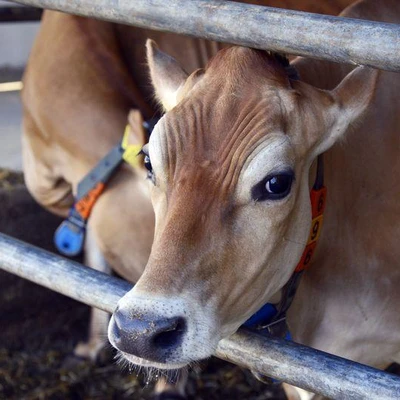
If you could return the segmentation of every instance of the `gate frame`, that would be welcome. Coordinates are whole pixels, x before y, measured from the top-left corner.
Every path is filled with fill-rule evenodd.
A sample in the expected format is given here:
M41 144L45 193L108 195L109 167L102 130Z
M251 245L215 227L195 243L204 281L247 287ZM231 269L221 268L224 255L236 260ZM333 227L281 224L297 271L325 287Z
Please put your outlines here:
M56 10L78 15L155 30L166 31L256 48L358 65L364 65L385 70L400 72L400 25L356 19L330 16L220 0L118 0L118 2L107 0L16 0L21 4Z
M61 11L140 27L189 35L251 47L352 64L360 64L400 73L400 25L306 13L226 1L210 0L170 0L119 0L116 7L108 0L17 0L22 4ZM400 398L400 377L301 345L239 329L232 337L220 341L216 353L218 357L310 391L334 398L367 399L371 398L388 399ZM113 313L119 299L133 286L128 283L82 266L4 235L0 233L0 268L95 307Z

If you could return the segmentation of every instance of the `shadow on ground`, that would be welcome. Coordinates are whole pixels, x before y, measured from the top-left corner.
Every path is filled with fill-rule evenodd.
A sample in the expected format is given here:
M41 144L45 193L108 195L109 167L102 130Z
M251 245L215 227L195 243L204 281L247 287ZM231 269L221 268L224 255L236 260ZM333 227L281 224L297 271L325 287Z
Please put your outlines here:
M0 399L30 400L131 399L138 400L151 398L152 383L147 384L144 377L124 371L112 361L95 363L75 360L71 356L74 346L86 336L90 308L51 291L0 270ZM53 252L52 235L60 220L41 209L33 200L24 187L21 175L0 169L0 231ZM215 358L191 371L187 391L190 400L245 400L284 399L281 388L273 386L266 386L255 380L249 372Z

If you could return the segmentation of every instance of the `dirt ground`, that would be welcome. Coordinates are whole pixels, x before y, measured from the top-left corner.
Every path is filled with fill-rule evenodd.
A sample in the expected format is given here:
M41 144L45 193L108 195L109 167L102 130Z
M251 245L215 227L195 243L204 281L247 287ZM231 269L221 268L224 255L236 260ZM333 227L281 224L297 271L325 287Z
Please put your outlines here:
M102 360L96 363L79 360L72 357L73 348L79 340L85 340L89 316L89 307L29 282L4 272L0 270L0 399L21 400L51 400L132 399L137 400L150 399L153 383L146 383L146 377L124 371L114 362L111 349L109 360ZM25 189L21 175L0 169L0 231L49 250L54 250L52 244L52 236L60 220L44 211L34 202ZM272 399L279 400L285 398L279 386L268 386L256 381L249 372L217 359L212 359L190 372L190 377L187 391L189 400L233 400L238 399L261 400Z

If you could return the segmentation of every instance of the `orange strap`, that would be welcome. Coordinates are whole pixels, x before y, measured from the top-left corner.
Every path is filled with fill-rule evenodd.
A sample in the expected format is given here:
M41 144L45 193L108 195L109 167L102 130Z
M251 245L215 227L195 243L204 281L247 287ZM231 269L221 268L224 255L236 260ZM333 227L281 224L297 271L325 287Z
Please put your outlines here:
M311 199L312 215L312 222L311 226L310 233L307 244L304 250L301 258L294 272L300 272L306 269L310 262L316 247L320 234L323 222L323 213L325 208L327 191L325 187L321 187L323 188L316 190L312 188L310 195Z
M89 217L92 209L96 201L103 191L106 185L102 182L98 182L97 185L75 204L75 209L84 220L87 220Z

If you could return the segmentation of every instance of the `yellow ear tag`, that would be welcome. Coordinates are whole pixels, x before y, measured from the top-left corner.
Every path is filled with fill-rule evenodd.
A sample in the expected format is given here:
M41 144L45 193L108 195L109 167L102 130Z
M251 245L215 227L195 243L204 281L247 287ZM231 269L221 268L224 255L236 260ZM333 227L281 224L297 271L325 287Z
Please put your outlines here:
M121 146L124 151L122 155L123 160L126 162L130 165L135 168L139 165L140 158L137 157L142 147L140 144L128 144L129 132L130 128L128 124L125 129L123 139L121 143Z

